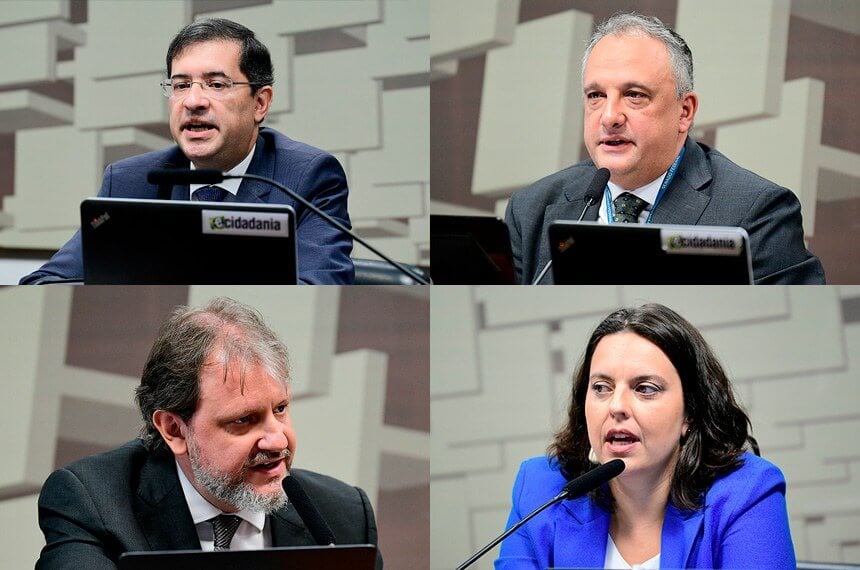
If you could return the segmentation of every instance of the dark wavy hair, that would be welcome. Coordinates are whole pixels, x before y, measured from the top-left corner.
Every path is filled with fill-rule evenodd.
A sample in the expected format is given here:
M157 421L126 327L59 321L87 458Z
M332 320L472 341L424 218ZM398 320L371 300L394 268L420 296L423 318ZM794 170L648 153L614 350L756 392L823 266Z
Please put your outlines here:
M136 401L144 423L139 436L149 451L164 451L169 450L151 419L155 410L165 410L176 414L186 422L190 420L198 405L200 389L199 380L203 367L212 364L224 367L225 380L229 364L235 362L241 364L240 383L244 388L244 372L248 364L258 364L264 367L268 374L286 384L290 377L289 352L275 332L266 325L259 313L252 308L229 298L222 297L213 299L203 307L196 309L183 306L177 307L161 327L145 364L140 384L136 389Z
M202 42L222 40L238 42L241 46L241 51L239 65L240 69L251 84L251 95L255 94L261 86L272 85L274 81L273 68L270 53L264 44L257 39L253 31L240 24L226 19L216 18L208 18L196 21L188 25L178 32L169 46L166 57L167 78L171 77L173 60L181 54L189 46Z
M750 434L751 424L747 414L735 400L729 379L712 351L697 329L674 311L660 304L646 304L639 307L619 309L605 318L592 333L581 362L575 374L566 424L556 435L548 450L548 456L557 458L565 476L570 480L594 468L587 458L590 447L585 415L585 400L588 389L592 357L599 342L606 336L624 331L630 331L655 344L669 359L681 379L685 411L689 424L687 434L681 441L680 455L674 470L669 498L678 509L695 510L701 507L704 494L716 478L737 468L743 463L740 457L748 443L755 454L759 454L757 442ZM605 490L598 490L592 497L611 510L614 502Z

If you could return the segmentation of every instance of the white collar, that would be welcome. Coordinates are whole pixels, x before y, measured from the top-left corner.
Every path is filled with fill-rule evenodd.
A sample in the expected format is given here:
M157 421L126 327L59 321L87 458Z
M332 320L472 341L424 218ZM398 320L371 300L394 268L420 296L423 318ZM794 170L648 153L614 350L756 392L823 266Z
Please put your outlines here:
M635 564L631 566L622 556L618 550L611 536L608 536L604 568L615 568L635 570L655 570L660 568L660 553L648 560L640 564Z
M628 192L633 194L649 203L649 207L654 204L663 181L667 173L665 172L653 181L633 190L627 190L610 181L608 185L613 202L622 192Z
M195 525L199 524L219 515L225 513L207 501L197 490L188 479L176 461L176 466L179 478L185 498L191 513L192 519ZM246 509L233 513L226 513L238 516L252 525L259 531L263 531L265 525L266 515L264 512L260 512L250 511Z
M227 174L236 175L245 175L255 152L256 143L245 158L238 164L227 172ZM237 195L242 179L226 179L214 186L220 187L234 195ZM189 200L194 193L198 189L205 187L214 185L202 184L189 184ZM192 161L190 165L191 170L195 170L196 167Z

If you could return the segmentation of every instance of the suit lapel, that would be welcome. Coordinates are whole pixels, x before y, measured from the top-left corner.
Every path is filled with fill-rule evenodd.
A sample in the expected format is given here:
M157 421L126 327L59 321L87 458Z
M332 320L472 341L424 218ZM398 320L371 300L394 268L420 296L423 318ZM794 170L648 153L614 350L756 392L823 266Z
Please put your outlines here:
M276 547L285 546L316 546L316 543L306 528L292 505L289 504L268 517L268 519L271 525L272 545Z
M262 136L258 135L255 151L251 162L246 173L270 178L274 178L274 153L266 152L266 138ZM263 181L243 179L239 187L236 197L236 201L248 203L265 203L269 202L268 197L271 191L279 191Z
M687 512L683 514L671 504L667 506L662 530L660 564L664 568L686 568L691 555L693 546L698 536L702 531L704 515L702 511L698 510L691 513Z
M609 515L602 509L593 505L589 498L585 497L571 502L566 501L562 503L565 512L556 522L554 538L554 560L550 561L554 567L602 568L605 561L606 548L610 519Z
M689 137L685 143L685 155L675 177L670 184L655 210L651 222L659 224L672 224L697 225L711 198L700 189L710 183L712 179L703 150Z
M133 508L151 550L167 550L200 549L200 544L192 518L180 485L173 458L163 453L155 453L150 455L141 472L136 503Z

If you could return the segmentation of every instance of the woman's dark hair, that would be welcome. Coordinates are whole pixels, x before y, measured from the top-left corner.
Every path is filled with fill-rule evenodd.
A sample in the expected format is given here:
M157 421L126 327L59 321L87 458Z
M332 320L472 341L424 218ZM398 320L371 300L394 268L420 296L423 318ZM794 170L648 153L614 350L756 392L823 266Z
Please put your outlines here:
M141 382L136 391L136 399L143 421L140 437L150 451L168 450L152 419L153 413L159 409L177 414L183 421L188 422L197 408L200 390L199 380L202 369L210 365L223 367L226 381L227 367L234 362L240 364L240 385L244 389L244 371L251 363L263 366L269 375L285 383L289 381L290 369L287 348L254 309L231 299L222 297L213 299L204 307L196 309L183 306L176 308L168 319L162 324L143 370Z
M171 77L173 60L181 54L183 50L192 45L198 43L217 40L234 41L242 45L239 66L242 72L251 84L251 95L255 94L260 87L273 84L274 80L272 63L270 54L266 46L257 39L253 31L233 21L217 18L210 18L193 22L179 31L172 41L168 49L166 59L167 77Z
M648 304L638 307L620 309L607 316L592 333L574 379L566 424L556 435L548 450L549 456L557 458L566 477L572 479L594 468L587 458L590 447L585 415L585 401L588 390L592 357L599 342L606 336L624 331L632 332L656 345L669 359L681 379L685 411L689 425L686 436L682 439L679 459L674 471L669 498L677 508L691 510L700 508L704 493L718 476L736 469L743 462L739 458L748 442L754 453L759 454L757 442L749 433L751 423L746 413L735 400L729 380L713 352L696 328L671 309L659 304ZM593 497L611 509L612 499L599 490Z

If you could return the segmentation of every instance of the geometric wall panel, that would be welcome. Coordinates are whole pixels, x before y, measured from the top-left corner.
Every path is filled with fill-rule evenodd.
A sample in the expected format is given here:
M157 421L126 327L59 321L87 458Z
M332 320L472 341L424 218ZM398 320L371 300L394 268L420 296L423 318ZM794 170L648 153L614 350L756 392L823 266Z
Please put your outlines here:
M473 191L478 194L498 194L520 188L541 177L578 161L582 127L582 106L580 54L583 44L589 35L593 20L591 15L574 10L520 25L516 32L516 40L512 45L493 49L487 55L473 183Z
M456 58L470 57L501 45L511 44L519 10L519 0L473 0L465 3L454 0L433 0L431 7L431 27L434 31L431 42L431 56L434 64Z
M718 3L704 3L693 0L679 0L675 28L691 47L694 57L695 89L701 99L701 105L696 116L696 127L705 128L745 119L779 114L781 91L785 73L785 58L789 24L790 4L787 0L766 0L754 2L731 0ZM713 30L731 30L731 41L727 42L725 36Z

